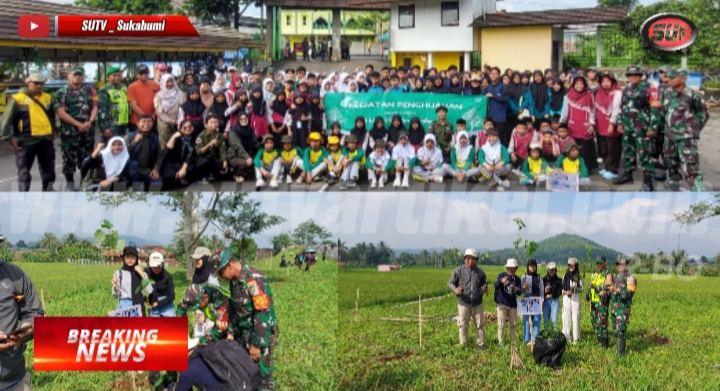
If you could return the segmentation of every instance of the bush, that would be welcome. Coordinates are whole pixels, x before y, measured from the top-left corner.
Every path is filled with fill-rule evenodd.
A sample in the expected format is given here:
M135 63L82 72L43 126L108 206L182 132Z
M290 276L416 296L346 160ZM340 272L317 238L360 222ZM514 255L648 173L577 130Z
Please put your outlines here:
M720 80L711 80L702 83L702 88L707 89L720 89Z

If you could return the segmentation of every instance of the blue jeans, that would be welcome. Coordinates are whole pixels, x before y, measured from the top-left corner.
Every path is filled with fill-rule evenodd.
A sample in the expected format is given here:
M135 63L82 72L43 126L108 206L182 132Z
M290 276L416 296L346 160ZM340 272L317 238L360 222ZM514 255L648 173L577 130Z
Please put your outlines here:
M163 307L159 308L158 307L150 309L149 316L154 317L175 317L175 311L173 303L169 303ZM166 296L161 296L156 300L160 301L166 298Z
M124 298L126 299L120 299L116 307L116 310L118 310L131 307L133 306L132 301L132 299L128 298Z
M544 305L543 309L544 315L545 331L549 328L551 320L553 325L553 330L557 331L557 325L559 305L559 298L552 298L544 300Z
M535 315L523 315L524 329L524 342L528 344L531 340L530 335L530 330L529 317L532 317L533 325L533 336L535 337L540 333L541 314Z

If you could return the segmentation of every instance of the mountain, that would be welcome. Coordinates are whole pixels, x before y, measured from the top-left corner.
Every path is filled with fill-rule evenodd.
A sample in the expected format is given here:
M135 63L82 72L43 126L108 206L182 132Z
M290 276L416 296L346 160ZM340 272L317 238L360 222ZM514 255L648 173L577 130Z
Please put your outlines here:
M143 247L149 245L153 245L166 246L170 243L163 243L147 238L143 238L132 236L122 236L121 234L120 238L125 240L127 244L128 243L134 243L138 247ZM92 242L94 242L94 239L88 239Z
M395 255L398 256L402 253L407 253L412 255L416 255L422 253L422 251L426 250L431 253L435 252L439 253L446 249L441 247L434 247L430 248L421 248L399 249L394 249ZM480 254L491 251L486 249L477 249L476 247L476 251ZM463 252L465 251L466 247L459 246L460 251Z
M580 261L587 261L587 254L586 245L591 247L592 251L592 258L594 259L598 256L604 256L612 263L620 252L604 246L578 235L570 234L559 234L552 237L536 242L538 246L533 258L541 262L554 262L565 265L569 256L574 256ZM504 264L508 258L516 258L515 248L506 248L500 250L490 251L490 264ZM521 244L519 248L517 257L520 264L524 263L520 260L525 258Z

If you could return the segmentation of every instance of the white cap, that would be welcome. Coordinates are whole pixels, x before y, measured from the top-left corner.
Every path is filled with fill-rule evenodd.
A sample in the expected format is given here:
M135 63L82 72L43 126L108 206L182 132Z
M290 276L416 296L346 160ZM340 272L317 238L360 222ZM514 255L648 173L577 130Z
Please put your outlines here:
M198 345L199 341L199 338L192 338L188 337L188 351L194 348Z
M547 267L549 269L556 269L556 264L554 262L550 262Z
M529 148L530 150L537 149L542 149L542 147L540 143L538 142L531 142Z
M576 258L572 257L571 256L568 260L568 265L576 265L578 264L578 260Z
M513 258L509 258L511 259L508 259L506 264L505 267L508 268L517 268L518 266L517 260Z
M206 247L197 247L191 256L191 258L195 259L199 259L205 256L209 256L211 255L211 251Z
M469 248L465 250L464 257L470 256L476 259L479 257L477 257L477 253L474 248Z
M158 267L162 265L164 261L164 259L163 255L157 252L150 253L148 265L152 268L153 267Z
M237 71L236 67L232 66L230 66L227 68L227 72L236 71Z

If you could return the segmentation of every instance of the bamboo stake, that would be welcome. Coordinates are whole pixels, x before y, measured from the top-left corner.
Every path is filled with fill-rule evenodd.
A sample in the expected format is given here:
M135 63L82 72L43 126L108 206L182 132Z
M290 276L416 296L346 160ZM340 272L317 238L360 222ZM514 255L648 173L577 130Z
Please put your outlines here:
M357 290L356 301L355 321L356 322L358 322L359 310L359 300L360 290L358 286Z
M137 391L136 380L136 375L135 371L131 371L131 374L133 386L133 390L136 391Z
M41 290L41 302L43 310L47 310L46 309L44 301L44 293L42 288Z
M528 318L529 318L530 330L531 339L530 344L530 351L532 352L534 348L534 341L535 343L533 324L533 315L529 315Z
M419 327L419 343L421 349L422 347L422 309L421 304L422 302L421 295L419 295L419 299L418 303L419 307L419 315L418 319Z

